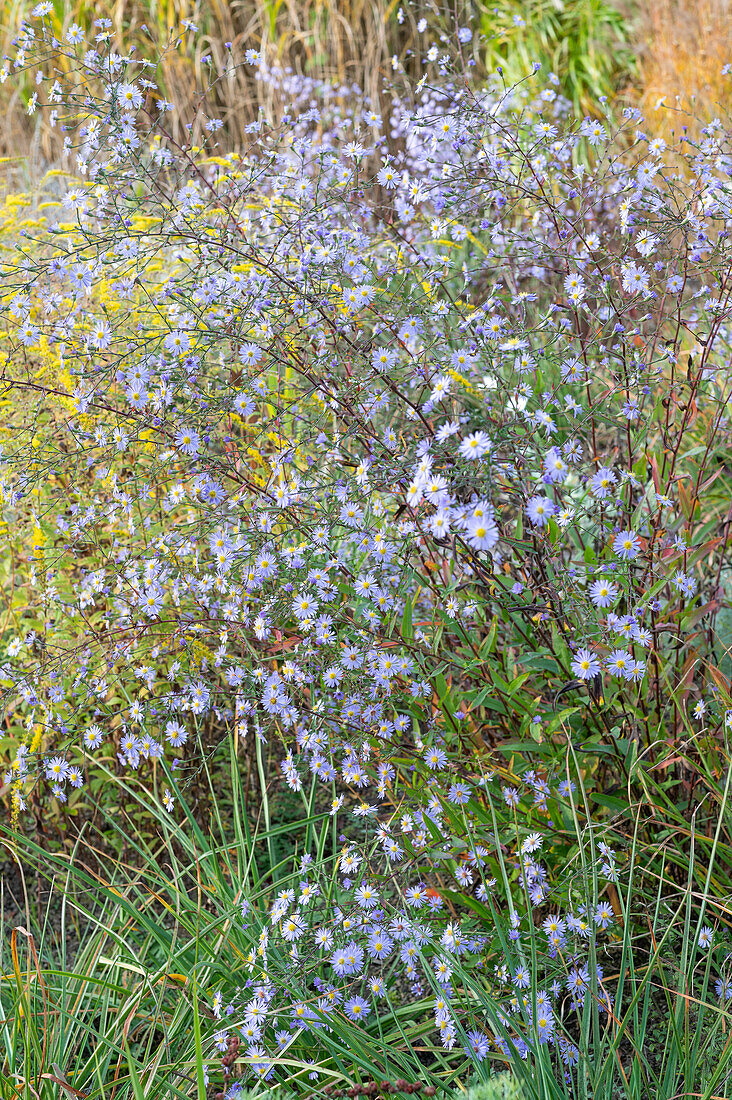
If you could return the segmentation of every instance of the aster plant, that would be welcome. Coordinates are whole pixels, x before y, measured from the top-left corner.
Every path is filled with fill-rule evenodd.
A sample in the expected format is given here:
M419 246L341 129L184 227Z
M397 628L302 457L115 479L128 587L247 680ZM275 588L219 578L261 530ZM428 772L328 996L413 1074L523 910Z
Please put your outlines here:
M151 65L111 52L103 20L93 43L71 28L62 46L76 83L44 77L51 5L40 4L2 72L39 73L32 109L65 132L66 163L19 204L5 201L3 231L16 237L2 257L2 497L14 591L0 676L8 725L5 800L13 826L49 806L73 812L110 783L153 816L163 834L202 843L185 792L204 735L246 746L253 760L270 867L210 891L234 957L191 978L212 1026L197 1037L199 1097L211 1081L228 1097L259 1081L314 1091L399 1079L437 1091L511 1067L528 1097L678 1095L679 1087L726 1088L728 1051L717 1057L730 985L709 888L726 833L728 786L722 765L732 709L715 617L723 607L731 514L723 455L730 438L730 136L719 120L675 148L645 132L639 111L579 119L537 72L515 87L471 81L469 27L440 22L417 86L401 78L397 59L384 87L390 109L272 68L253 50L246 62L288 102L280 121L253 123L249 148L234 156L216 148L217 119L202 119L207 146L180 145L167 125ZM650 836L638 796L660 773L692 804L689 774L702 755L710 764L702 852L692 826L687 876L662 877L644 963L635 940L635 885ZM666 991L674 1036L689 1028L688 999L702 1030L690 1055L655 1060L634 1037L653 1009L651 975ZM298 853L285 867L276 860L269 795L279 787L303 801ZM684 942L678 972L665 953L681 928Z

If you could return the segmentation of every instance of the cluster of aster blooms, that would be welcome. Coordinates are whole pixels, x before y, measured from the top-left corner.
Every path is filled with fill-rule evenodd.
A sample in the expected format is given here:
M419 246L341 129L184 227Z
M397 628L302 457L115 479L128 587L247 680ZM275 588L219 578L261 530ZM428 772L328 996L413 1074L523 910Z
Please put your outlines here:
M491 1045L511 1057L550 1042L565 1066L577 1055L556 1011L557 1000L611 1002L582 948L606 928L612 914L598 897L556 917L547 873L520 837L512 882L542 911L552 972L529 977L520 923L488 842L456 844L488 796L477 771L497 737L621 736L653 754L661 730L721 728L730 702L713 664L714 631L729 524L700 522L699 500L714 489L716 441L728 437L730 139L719 121L709 125L696 145L655 140L631 108L614 131L609 120L571 118L551 76L512 90L456 78L449 55L468 35L455 26L414 89L390 74L389 113L267 67L256 52L247 61L290 100L278 123L256 122L248 149L228 155L213 147L219 120L198 120L211 147L176 144L149 65L112 51L104 19L91 42L76 26L60 34L45 3L22 29L4 72L31 69L39 91L28 106L65 131L66 170L44 180L18 225L18 203L4 205L0 232L18 234L18 249L2 260L2 394L13 406L3 426L0 489L15 565L19 629L5 638L0 678L12 724L6 782L16 815L42 797L79 801L94 768L108 768L147 784L165 768L164 806L176 814L176 773L203 727L235 730L280 760L267 782L312 788L316 807L363 826L365 838L329 855L331 869L307 852L298 888L272 900L252 948L252 997L227 999L255 1070L266 1076L295 1037L330 1050L329 1012L349 1026L375 1027L379 1004L431 998L438 1046L480 1062ZM468 928L432 883L447 861L455 892L503 915L514 955L489 978L479 970L495 934ZM48 71L49 48L65 51L78 79L72 94ZM572 792L530 772L537 813ZM463 1008L453 1012L453 973L459 969ZM502 800L508 814L521 799L510 782ZM574 692L578 703L557 713L556 700Z
M348 1027L386 1029L396 1006L408 1002L421 1021L420 1041L426 1051L431 1043L477 1067L490 1057L528 1059L538 1047L553 1051L569 1082L579 1054L569 1030L592 997L604 1012L611 1010L613 997L603 984L603 971L593 954L611 934L616 914L608 901L581 901L558 912L552 898L567 867L563 860L540 861L546 833L528 832L526 823L538 813L547 828L549 801L557 808L571 799L573 784L565 784L562 796L531 771L515 786L501 786L496 776L485 774L469 796L456 798L435 788L424 814L404 813L390 826L376 824L360 847L346 842L331 867L303 855L292 886L278 892L268 912L256 900L243 902L241 930L246 938L247 980L243 987L227 986L215 993L211 1007L222 1022L214 1041L222 1053L235 1041L246 1045L239 1062L249 1073L229 1088L231 1097L253 1076L272 1081L283 1056L313 1067L308 1077L319 1080L318 1064ZM498 843L479 808L494 799L521 809L512 845L506 828ZM516 901L503 913L496 878L488 876L497 864L519 884ZM597 850L597 872L605 883L619 881L614 852L602 841ZM458 917L452 904L457 889L472 896L471 912ZM449 805L460 807L464 842L456 840L456 819ZM453 883L443 893L428 885L427 879ZM511 847L512 857L503 866L497 849ZM426 1015L432 1016L431 1035L425 1035ZM536 913L546 908L547 916L536 926ZM414 878L416 867L427 876Z

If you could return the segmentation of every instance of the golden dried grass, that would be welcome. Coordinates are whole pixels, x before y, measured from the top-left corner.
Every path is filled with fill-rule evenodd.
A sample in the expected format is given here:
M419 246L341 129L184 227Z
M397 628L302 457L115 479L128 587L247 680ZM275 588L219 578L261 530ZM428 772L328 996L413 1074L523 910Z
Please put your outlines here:
M677 135L686 124L693 133L698 125L716 116L724 118L732 104L732 73L725 74L722 69L732 61L732 5L729 0L642 0L638 13L637 40L640 57L637 89L629 89L630 96L638 103L654 131L669 135L673 130Z

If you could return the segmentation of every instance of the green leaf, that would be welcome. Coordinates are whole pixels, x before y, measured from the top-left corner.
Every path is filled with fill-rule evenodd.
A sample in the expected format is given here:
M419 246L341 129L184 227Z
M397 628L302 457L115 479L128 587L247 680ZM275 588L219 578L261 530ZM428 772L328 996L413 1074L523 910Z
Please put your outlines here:
M483 705L487 699L491 698L493 694L493 687L489 685L485 687L474 696L468 695L468 698L473 707L479 707Z
M620 797L593 792L592 797L592 801L611 810L616 813L623 813L627 811L627 801Z
M497 617L494 617L492 621L487 635L481 644L479 652L481 657L485 657L490 653L494 652L495 648L495 643L497 632Z
M206 1100L206 1087L202 1051L200 1017L199 1010L197 986L197 980L194 979L193 986L193 1018L194 1046L198 1100Z
M130 1078L134 1100L145 1100L145 1096L141 1081L135 1065L127 1040L125 1038L125 1048L127 1065L129 1070Z
M507 693L510 697L516 694L531 676L531 673L527 672L520 674L508 684Z
M550 756L556 752L556 746L550 743L546 743L539 744L531 740L520 741L514 740L500 741L496 748L503 753L514 753L512 752L539 754L541 755Z
M413 602L411 598L407 598L404 609L401 626L401 634L404 639L408 641L412 640L414 635L413 626Z
M443 675L438 673L434 678L435 687L437 692L440 707L448 714L452 716L457 708L454 703L451 697L451 692Z
M499 714L507 715L507 711L505 705L499 700L490 699L483 703L483 705L486 709Z

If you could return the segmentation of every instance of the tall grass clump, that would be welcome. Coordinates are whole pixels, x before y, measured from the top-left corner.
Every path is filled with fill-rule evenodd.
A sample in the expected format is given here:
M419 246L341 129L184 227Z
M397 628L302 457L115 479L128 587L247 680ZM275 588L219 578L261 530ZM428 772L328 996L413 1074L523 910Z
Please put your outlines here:
M633 19L612 0L502 0L483 4L481 11L481 24L485 37L485 65L490 72L498 69L509 86L525 78L537 61L546 72L553 73L557 90L568 98L576 112L593 113L603 109L601 96L611 100L630 83L635 74L635 52L633 39Z
M728 6L723 0L706 0L693 4L680 0L660 0L639 5L635 18L639 43L639 60L636 98L656 131L667 137L673 130L678 135L690 127L696 131L708 121L729 111L730 102L729 67L732 54L732 23Z
M466 846L493 848L481 866L498 872L491 880L483 869L473 897L454 853L453 881L420 890L381 879L378 911L349 908L338 853L272 866L267 848L284 830L274 825L255 836L248 825L233 760L234 802L226 822L217 811L205 832L178 790L182 827L136 782L119 781L117 792L128 804L143 807L160 829L155 844L126 836L138 859L134 876L114 858L102 857L93 871L79 853L54 855L25 840L25 858L38 857L65 886L65 915L56 940L36 946L24 928L13 930L0 999L5 1019L5 1073L51 1097L59 1079L96 1097L112 1079L121 1087L170 1088L170 1096L202 1096L219 1081L228 1097L242 1097L260 1081L289 1095L448 1095L451 1083L481 1100L516 1100L526 1097L677 1095L683 1083L709 1097L724 1094L729 1079L728 1004L731 982L724 945L717 951L706 908L693 900L728 869L720 828L705 842L693 836L686 876L677 876L642 835L639 810L624 841L622 865L607 841L618 833L590 821L585 787L571 782L569 797L550 795L551 831L544 829L531 789L511 809L489 783L486 804L466 821L466 811L448 810L446 825L456 835L463 826ZM314 835L313 851L331 819L311 804L303 808L299 833ZM71 966L64 961L64 939L70 913L86 929ZM301 921L321 944L293 955L291 931ZM349 957L363 955L362 941L369 944L370 961L354 984ZM491 1048L514 1072L490 1073ZM545 919L535 920L537 888L545 891ZM649 927L640 930L632 911L646 913ZM432 860L411 865L434 876ZM347 981L333 981L333 971L344 967ZM644 868L656 864L652 889ZM720 816L726 813L727 786L721 795ZM107 827L121 829L112 812Z
M148 63L147 77L156 87L146 89L145 108L155 116L161 99L175 105L169 121L177 141L190 137L199 144L206 115L215 115L221 122L220 142L230 151L247 143L247 127L256 122L262 110L269 119L286 102L244 62L247 52L255 49L272 67L297 76L300 95L310 81L315 95L320 88L345 101L358 86L371 109L381 113L381 86L395 56L417 80L421 76L420 55L431 44L424 32L425 17L439 19L439 7L428 4L403 4L396 19L396 6L380 0L305 0L299 3L276 0L254 0L250 3L190 4L183 0L162 4L128 0L113 5L64 1L45 16L51 39L57 40L45 59L45 73L51 80L60 71L68 79L74 77L63 43L72 28L79 28L90 41L103 42L112 53L134 52L137 59ZM4 124L0 139L0 154L13 155L29 141L35 167L54 166L62 150L62 138L40 115L28 116L26 109L35 89L21 70L14 81L0 87ZM20 18L29 18L33 5L29 0L6 0L0 6L0 56L7 57ZM471 7L462 0L451 8L451 15L468 23Z
M55 867L99 905L73 902L107 944L72 969L74 982L109 966L110 1021L79 1011L61 1069L70 1088L100 1096L121 1077L136 1100L167 1074L184 1096L237 1095L256 1087L336 1096L448 1091L505 1087L534 1099L729 1096L730 682L726 672L730 529L730 139L721 121L675 146L645 130L641 113L576 117L538 74L512 88L472 80L473 31L461 22L439 22L414 83L395 61L383 115L357 93L348 100L248 53L249 70L289 104L276 125L258 119L239 153L218 149L219 117L201 118L201 141L178 139L165 101L148 110L148 66L72 28L59 46L46 2L20 27L6 73L37 88L27 106L63 134L65 163L30 194L7 197L2 232L2 499L5 534L2 686L8 845L18 858ZM38 1007L58 964L20 951L17 934L4 967L5 1076L53 1093ZM121 965L139 967L138 1001L127 1003ZM61 49L72 80L45 73Z

